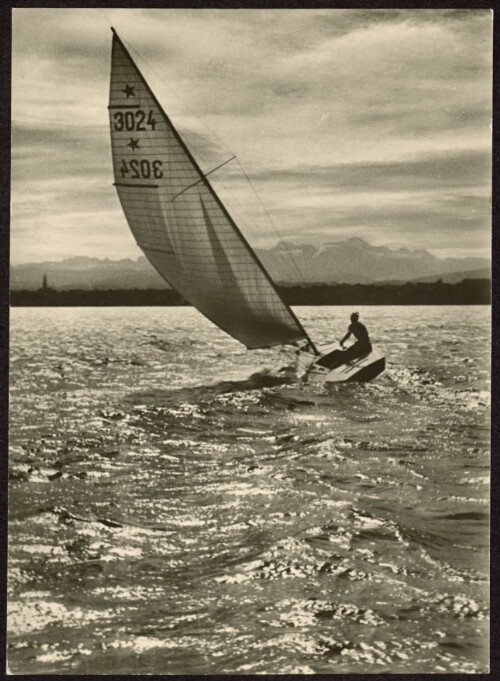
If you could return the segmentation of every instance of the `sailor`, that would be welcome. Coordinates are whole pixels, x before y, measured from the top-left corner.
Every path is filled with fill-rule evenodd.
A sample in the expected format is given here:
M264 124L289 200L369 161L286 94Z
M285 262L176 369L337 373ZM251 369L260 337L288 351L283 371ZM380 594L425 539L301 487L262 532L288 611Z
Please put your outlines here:
M350 316L351 322L348 328L348 332L340 342L341 347L344 351L344 361L350 360L360 356L368 354L372 349L367 329L359 320L359 312L355 312ZM351 334L355 336L356 342L346 350L344 348L344 343L351 335Z

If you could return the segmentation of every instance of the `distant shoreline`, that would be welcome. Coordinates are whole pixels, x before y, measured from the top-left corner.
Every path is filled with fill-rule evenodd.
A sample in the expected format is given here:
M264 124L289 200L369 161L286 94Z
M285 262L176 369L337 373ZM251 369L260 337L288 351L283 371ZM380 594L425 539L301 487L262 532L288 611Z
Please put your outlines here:
M465 305L489 305L491 301L491 282L487 279L467 279L458 283L450 284L439 281L431 283L379 284L344 284L332 285L314 284L303 286L285 285L277 286L282 298L290 305ZM35 291L29 290L12 290L10 295L12 307L51 306L190 306L179 293L170 289L142 289L58 290L47 288Z

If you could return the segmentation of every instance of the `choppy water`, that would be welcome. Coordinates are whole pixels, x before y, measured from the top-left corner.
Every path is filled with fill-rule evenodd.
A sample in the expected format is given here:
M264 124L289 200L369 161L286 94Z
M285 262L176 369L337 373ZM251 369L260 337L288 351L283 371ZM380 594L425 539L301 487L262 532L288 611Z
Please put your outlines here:
M388 370L373 383L299 388L289 367L291 354L278 349L248 352L189 308L13 309L11 324L11 441L10 468L9 664L14 674L177 674L486 672L488 665L489 310L485 307L371 307L361 313L372 335L387 351ZM312 337L323 344L343 334L350 308L297 308Z

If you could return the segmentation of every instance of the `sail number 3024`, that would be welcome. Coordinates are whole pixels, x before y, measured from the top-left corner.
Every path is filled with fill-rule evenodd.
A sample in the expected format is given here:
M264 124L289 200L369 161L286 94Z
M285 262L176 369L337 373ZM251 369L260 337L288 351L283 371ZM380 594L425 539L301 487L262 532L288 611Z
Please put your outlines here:
M141 109L134 111L128 111L126 112L118 111L113 114L114 124L114 131L140 131L155 130L156 126L156 121L151 110L147 113Z
M121 159L120 171L122 178L128 177L132 179L148 179L150 178L159 179L163 177L162 165L162 161L156 160L151 161L147 159L133 159L127 162L125 159Z

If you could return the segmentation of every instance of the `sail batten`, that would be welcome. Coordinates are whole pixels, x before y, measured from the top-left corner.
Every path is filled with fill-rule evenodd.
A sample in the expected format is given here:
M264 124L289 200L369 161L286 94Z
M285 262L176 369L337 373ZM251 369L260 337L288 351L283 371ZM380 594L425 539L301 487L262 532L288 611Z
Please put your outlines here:
M113 39L109 111L115 186L128 222L136 241L159 274L189 302L220 328L250 348L264 347L306 339L310 339L293 312L284 302L267 273L156 98L122 42L113 29Z

